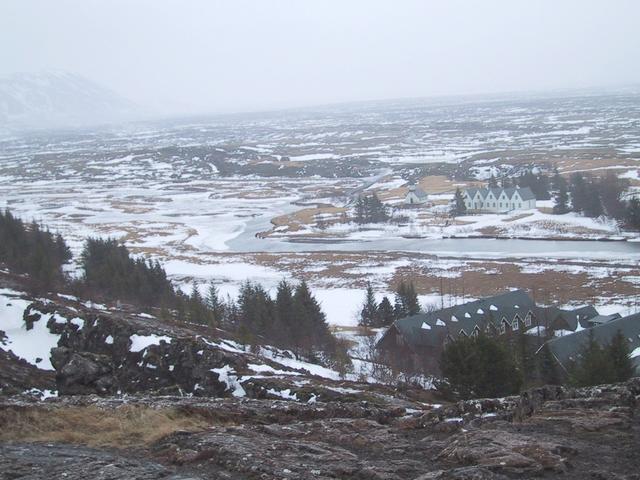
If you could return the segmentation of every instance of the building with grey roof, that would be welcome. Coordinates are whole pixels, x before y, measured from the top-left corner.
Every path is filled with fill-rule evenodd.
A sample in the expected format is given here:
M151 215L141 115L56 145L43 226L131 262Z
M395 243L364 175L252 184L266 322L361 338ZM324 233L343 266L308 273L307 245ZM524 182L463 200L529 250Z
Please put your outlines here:
M406 196L404 201L405 205L420 205L428 203L429 198L428 194L420 188L413 184L409 185L409 190Z
M613 316L598 316L591 319L591 328L584 329L557 337L547 341L544 345L548 346L553 356L562 369L567 373L572 362L579 360L580 353L589 340L590 332L592 332L596 341L603 346L609 343L619 330L627 340L637 374L640 374L640 314L629 315L629 316L605 319ZM542 346L537 353L542 352Z
M465 205L468 211L476 212L499 213L503 213L516 210L526 210L536 208L536 198L529 187L519 188L470 188L463 191Z
M389 362L400 370L421 372L435 375L439 374L439 359L446 343L462 336L476 336L482 333L493 335L510 335L514 332L524 331L532 335L537 335L542 343L550 331L574 331L580 327L580 322L599 315L593 307L585 307L575 310L565 310L554 307L539 307L524 290L515 290L498 295L434 311L422 313L395 321L378 341L377 348L384 352Z

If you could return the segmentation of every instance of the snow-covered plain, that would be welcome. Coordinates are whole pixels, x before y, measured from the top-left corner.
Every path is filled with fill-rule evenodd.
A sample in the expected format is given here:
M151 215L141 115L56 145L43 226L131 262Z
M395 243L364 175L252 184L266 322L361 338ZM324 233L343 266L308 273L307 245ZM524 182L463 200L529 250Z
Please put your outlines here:
M405 186L407 175L440 162L445 166L467 161L479 178L524 162L570 160L575 171L596 157L614 157L608 166L624 178L636 181L640 151L640 104L637 93L544 98L515 97L450 101L415 100L325 108L280 115L267 114L184 122L144 123L87 131L11 133L0 137L0 208L8 207L27 220L33 218L66 235L77 258L87 235L114 236L122 239L133 251L162 261L172 279L188 292L194 279L201 283L214 282L222 294L235 296L243 280L259 281L272 291L281 279L312 278L311 285L332 325L353 326L363 295L362 280L372 281L381 295L397 273L414 262L409 252L405 259L383 265L367 262L351 267L344 275L332 276L333 261L320 264L309 261L293 277L291 268L265 265L240 252L280 251L284 258L290 252L380 249L466 257L494 256L556 257L560 246L541 249L539 244L510 242L508 248L474 249L470 242L441 241L443 237L472 237L490 228L503 237L611 238L624 236L613 223L571 215L554 216L537 210L526 214L466 216L446 225L425 221L419 212L407 212L407 224L359 226L347 223L327 227L321 234L349 243L287 243L287 239L319 234L314 226L260 240L254 235L272 229L271 219L316 203L343 206L358 187L387 193ZM611 262L640 258L601 242L595 248L565 247L564 256L575 258L610 257ZM303 166L299 176L277 175L291 164ZM457 278L460 268L438 269L440 278ZM447 202L452 192L435 195L434 200ZM320 165L330 165L319 175L310 171ZM342 177L335 173L338 167L345 167Z

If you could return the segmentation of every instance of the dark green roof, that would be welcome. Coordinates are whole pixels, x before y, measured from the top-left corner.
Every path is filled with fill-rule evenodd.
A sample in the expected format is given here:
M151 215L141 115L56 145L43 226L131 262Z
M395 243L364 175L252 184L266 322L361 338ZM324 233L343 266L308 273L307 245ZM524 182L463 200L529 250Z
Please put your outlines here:
M529 295L524 290L515 290L501 294L431 312L422 313L395 321L393 326L408 344L416 347L440 345L448 334L455 338L463 331L465 335L471 335L476 328L485 331L490 324L498 332L504 318L511 325L517 314L522 322L529 313L540 320L541 325L545 325L545 319L550 324L560 318L564 320L570 330L578 329L579 321L582 317L595 316L599 313L592 307L586 307L576 310L564 310L553 307L537 307ZM383 337L387 336L388 330Z
M528 312L534 313L535 305L527 293L521 290L515 290L510 292L431 312L423 313L397 320L394 325L409 343L417 346L421 345L434 344L441 335L451 334L456 337L462 329L467 336L472 333L475 327L486 328L487 323L493 324L497 329L502 318L506 318L510 323L517 313L523 320Z
M570 361L576 359L580 351L588 341L590 331L593 331L594 337L597 342L602 345L609 343L618 330L627 338L630 351L640 347L640 314L632 315L612 320L589 329L585 329L559 337L550 340L546 343L559 363L566 369ZM637 367L640 362L640 357L636 357L635 361Z

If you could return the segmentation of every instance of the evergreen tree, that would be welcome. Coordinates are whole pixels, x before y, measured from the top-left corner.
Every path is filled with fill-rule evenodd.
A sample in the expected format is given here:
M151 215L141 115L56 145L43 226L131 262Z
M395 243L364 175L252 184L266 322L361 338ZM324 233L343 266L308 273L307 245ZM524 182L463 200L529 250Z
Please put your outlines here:
M360 314L359 325L363 327L372 327L376 326L377 314L378 307L373 289L370 283L368 281L365 296L365 300Z
M519 368L524 385L527 386L531 385L536 374L536 368L534 357L534 353L531 351L530 336L526 334L523 322L520 322L518 334L515 339L516 353Z
M501 397L517 393L521 385L522 380L512 356L505 345L497 339L480 334L476 337L469 337L461 336L447 345L442 354L440 364L442 374L452 392L457 396L464 399L484 397Z
M612 375L611 382L624 382L633 376L634 372L634 367L630 357L630 351L627 340L619 329L606 349L607 357L610 360L611 364Z
M569 201L567 189L566 182L559 182L559 188L555 195L555 204L553 208L553 214L564 214L569 212L568 199Z
M537 364L538 378L542 384L557 385L561 384L562 380L558 371L557 363L547 343L545 343L539 355L537 357Z
M365 215L365 203L363 198L360 194L357 199L356 201L355 208L355 222L359 224L362 224L366 222Z
M523 172L518 179L518 186L522 188L529 187L538 200L547 200L551 198L549 192L549 182L547 176L540 174L535 174L531 171Z
M315 298L312 294L306 282L302 281L297 286L294 293L294 310L297 314L297 317L302 320L301 325L303 328L296 336L297 349L309 358L313 357L316 350L322 350L329 349L333 347L334 340L329 331L325 316Z
M420 306L418 300L416 291L413 282L406 282L402 279L396 291L395 300L394 311L396 318L401 318L418 314L420 311Z
M626 209L625 216L626 224L631 228L636 229L640 229L640 199L633 197L629 200Z
M213 320L216 324L220 324L223 320L225 315L225 308L224 304L219 297L219 293L214 283L211 283L208 288L206 300L206 304L211 313Z
M158 262L146 261L142 258L132 258L128 250L124 245L120 245L115 239L104 239L88 238L83 249L81 260L84 271L83 286L87 293L104 298L125 300L145 306L173 305L178 301L171 282L166 278L166 273Z
M589 189L592 190L592 194L588 195L585 201L583 212L587 216L593 218L599 217L604 214L603 204L599 195L597 189L595 189L592 182Z
M389 218L389 214L386 206L380 200L375 193L364 196L359 196L355 205L355 221L360 224L369 223L381 223L387 221Z
M587 202L587 198L589 194L587 190L587 185L584 178L584 176L579 172L572 175L571 180L571 184L570 189L572 206L574 211L580 213L584 211Z
M465 214L467 209L465 204L463 192L458 188L457 188L455 193L453 202L450 213L451 217L461 216Z
M506 176L502 178L501 183L501 187L505 189L507 188L511 188L512 187L512 183L510 178Z
M597 190L605 213L610 217L617 219L623 219L625 215L625 205L622 199L622 195L629 185L628 180L620 179L617 174L610 171L597 183Z
M0 261L6 264L9 268L17 273L27 274L29 287L35 293L55 288L63 284L65 280L61 266L71 258L71 253L61 235L54 235L34 222L27 224L10 213L9 209L4 212L0 211Z
M386 327L391 325L395 319L394 309L387 295L381 301L378 306L377 315L377 326Z
M284 278L278 285L276 295L275 308L277 324L275 329L282 335L278 339L280 345L286 346L290 339L289 337L294 331L297 336L302 334L299 323L301 321L295 317L296 313L294 307L293 288Z
M188 320L193 323L208 325L212 324L211 312L207 307L200 292L197 282L194 282L192 288L191 294L188 301Z
M609 383L614 376L612 364L607 357L607 352L595 339L593 328L589 332L588 341L581 350L578 359L570 366L569 373L570 382L574 385L581 387Z
M498 183L496 178L492 172L491 176L488 181L488 188L496 188L498 187Z
M261 285L247 281L241 285L238 300L239 327L243 327L255 336L269 336L273 334L272 326L274 315L274 307L273 302L267 293Z

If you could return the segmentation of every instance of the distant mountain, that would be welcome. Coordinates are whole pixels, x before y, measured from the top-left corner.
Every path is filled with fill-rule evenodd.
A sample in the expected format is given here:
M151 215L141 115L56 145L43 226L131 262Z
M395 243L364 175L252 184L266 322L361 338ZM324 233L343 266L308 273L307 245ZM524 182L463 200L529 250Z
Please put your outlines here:
M133 103L114 92L94 82L76 74L54 71L47 71L38 73L17 73L5 78L0 78L0 127L13 128L39 128L79 126L125 120L141 116L141 110Z

